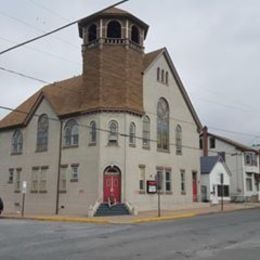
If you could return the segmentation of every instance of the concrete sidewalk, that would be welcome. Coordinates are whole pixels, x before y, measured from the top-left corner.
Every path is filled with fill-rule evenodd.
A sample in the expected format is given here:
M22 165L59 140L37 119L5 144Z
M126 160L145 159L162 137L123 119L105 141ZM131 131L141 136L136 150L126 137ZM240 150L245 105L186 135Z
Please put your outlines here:
M125 216L94 217L79 216L47 215L26 215L22 217L18 214L4 214L0 217L10 219L21 219L30 220L45 221L68 222L84 223L107 224L135 224L140 223L161 221L174 220L193 217L201 215L212 214L221 212L221 206L219 205L212 206L208 204L203 205L205 206L199 206L186 209L172 210L162 210L160 218L156 210L152 211L138 212L140 213L136 216L131 215ZM224 212L228 212L232 211L241 210L260 207L260 203L229 203L224 205Z

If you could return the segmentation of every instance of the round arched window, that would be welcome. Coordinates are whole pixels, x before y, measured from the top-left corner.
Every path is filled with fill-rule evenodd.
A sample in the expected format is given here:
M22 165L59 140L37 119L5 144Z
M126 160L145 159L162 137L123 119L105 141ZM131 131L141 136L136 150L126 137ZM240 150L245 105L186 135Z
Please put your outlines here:
M117 21L112 21L108 23L107 30L107 37L110 38L121 38L121 24Z
M158 102L157 109L157 148L161 150L165 150L168 151L169 149L169 107L168 103L164 98L160 98Z

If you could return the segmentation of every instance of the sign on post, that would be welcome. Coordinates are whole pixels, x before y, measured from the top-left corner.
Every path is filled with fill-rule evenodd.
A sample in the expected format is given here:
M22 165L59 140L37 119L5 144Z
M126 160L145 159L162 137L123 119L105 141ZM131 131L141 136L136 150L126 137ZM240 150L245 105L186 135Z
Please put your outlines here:
M147 193L151 194L155 194L157 191L157 185L156 181L152 180L147 180Z
M22 183L22 193L25 194L27 193L27 183L28 182L24 181Z

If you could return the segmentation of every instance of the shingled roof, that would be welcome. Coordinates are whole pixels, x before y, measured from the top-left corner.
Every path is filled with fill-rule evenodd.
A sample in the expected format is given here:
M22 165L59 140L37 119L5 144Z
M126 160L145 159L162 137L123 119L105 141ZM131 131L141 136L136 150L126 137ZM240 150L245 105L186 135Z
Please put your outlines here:
M60 117L64 117L72 115L77 113L81 113L86 112L86 106L84 97L83 93L85 84L88 84L87 79L82 75L75 77L71 78L45 86L40 90L34 94L5 117L0 121L0 129L4 129L9 128L26 126L30 119L32 115L35 111L44 97L48 101L56 114ZM144 58L144 70L152 63L161 50L159 50L146 54Z
M81 38L83 34L82 30L83 26L97 18L102 17L117 17L121 16L126 17L136 22L144 27L145 31L145 37L146 37L149 26L144 22L132 14L124 10L117 8L113 7L106 10L102 10L95 13L80 20L78 24L79 30L79 34Z

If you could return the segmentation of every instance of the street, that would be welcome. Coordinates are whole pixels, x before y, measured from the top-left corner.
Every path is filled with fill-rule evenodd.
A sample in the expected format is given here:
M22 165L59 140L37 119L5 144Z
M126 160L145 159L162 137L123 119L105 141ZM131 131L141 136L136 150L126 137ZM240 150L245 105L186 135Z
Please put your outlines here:
M0 259L6 260L13 259L25 260L32 259L64 260L95 259L200 259L210 260L221 259L235 259L260 260L260 209L249 209L228 213L208 215L187 219L165 222L138 224L132 224L106 225L44 222L0 219Z

